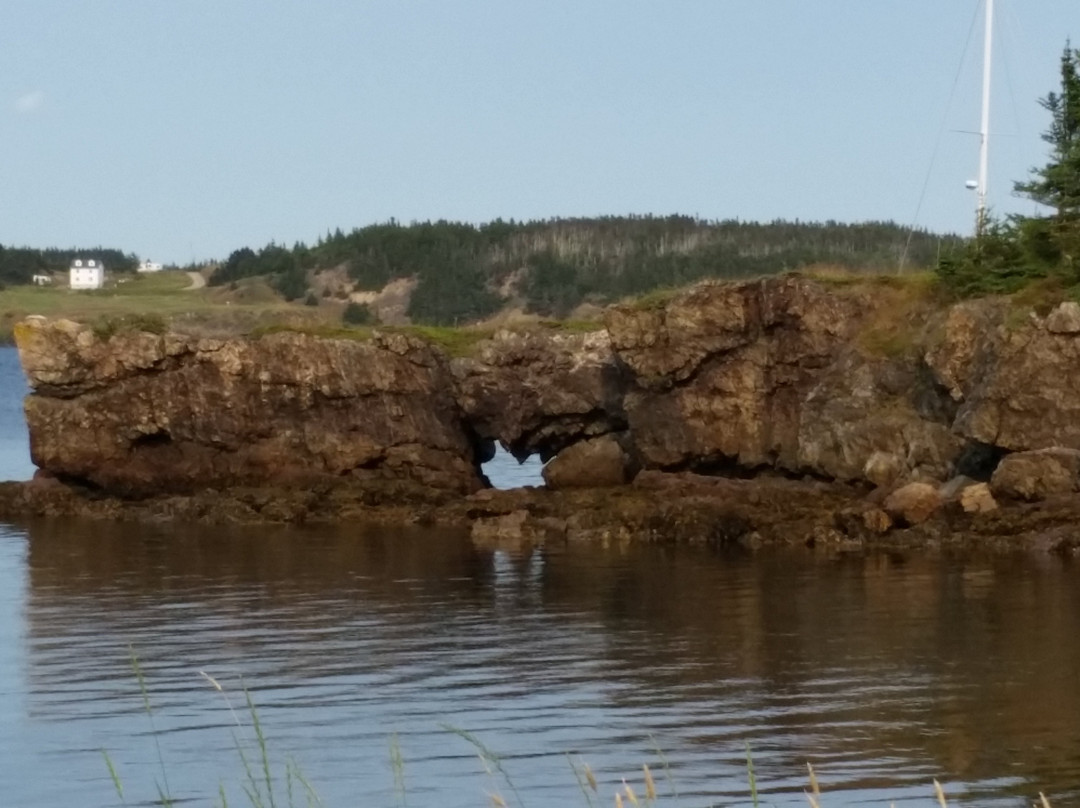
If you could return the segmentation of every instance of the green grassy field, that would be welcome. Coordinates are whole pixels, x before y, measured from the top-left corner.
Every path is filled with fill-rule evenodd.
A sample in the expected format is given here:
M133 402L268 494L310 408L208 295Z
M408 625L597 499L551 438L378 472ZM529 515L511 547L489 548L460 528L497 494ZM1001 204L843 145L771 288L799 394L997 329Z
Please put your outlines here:
M148 275L126 276L101 290L79 291L53 287L17 286L0 290L0 343L12 343L15 324L31 314L66 318L90 324L106 334L127 323L150 321L181 331L213 334L266 333L290 329L329 338L370 339L372 326L352 327L342 324L343 301L322 299L317 306L285 302L261 279L246 279L228 286L192 288L191 278L183 271L167 271ZM495 327L482 325L477 327L381 326L380 330L408 332L438 345L453 356L467 355L477 342L492 335ZM518 322L517 327L576 333L602 329L599 322L569 321Z
M0 290L0 342L11 343L14 324L30 315L67 318L82 322L93 322L101 318L156 315L172 326L213 331L246 331L259 326L280 323L310 324L337 322L341 313L333 307L311 307L286 303L272 293L250 287L238 292L220 287L191 289L191 278L182 271L167 271L158 273L124 277L101 290L76 291L65 288L28 286L14 286Z

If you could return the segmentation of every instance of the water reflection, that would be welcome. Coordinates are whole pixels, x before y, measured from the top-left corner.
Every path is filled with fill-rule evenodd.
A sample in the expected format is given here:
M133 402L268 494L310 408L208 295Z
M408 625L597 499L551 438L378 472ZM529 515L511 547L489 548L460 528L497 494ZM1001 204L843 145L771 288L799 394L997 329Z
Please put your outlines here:
M18 602L4 600L0 637L16 637L0 657L0 749L20 744L33 777L0 775L0 785L22 805L110 805L111 786L97 749L106 745L134 784L152 784L158 767L128 656L131 642L148 673L174 794L206 802L221 780L239 780L229 704L197 674L202 669L219 678L240 708L240 676L254 690L274 749L294 754L329 805L392 803L387 738L399 733L414 804L475 805L490 787L470 746L439 727L442 722L473 731L496 751L530 802L583 803L563 753L579 750L611 789L645 761L662 769L654 746L663 747L685 805L747 803L744 744L750 743L768 804L802 805L804 761L815 762L835 804L930 804L929 779L941 777L985 805L1019 805L1041 788L1066 804L1080 795L1080 600L1075 569L1054 559L857 556L778 552L749 557L661 547L566 546L517 555L478 550L462 534L395 531L193 528L39 523L1 542Z

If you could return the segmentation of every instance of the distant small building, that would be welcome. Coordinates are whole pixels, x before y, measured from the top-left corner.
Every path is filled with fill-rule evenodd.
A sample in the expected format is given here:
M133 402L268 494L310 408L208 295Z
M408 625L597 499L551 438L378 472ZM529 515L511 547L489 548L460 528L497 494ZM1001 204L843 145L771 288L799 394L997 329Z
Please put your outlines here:
M48 275L38 274L34 274L32 277L32 284L39 286L50 285L52 282L52 277Z
M87 290L103 288L105 268L101 262L95 259L77 259L72 260L69 271L69 284L71 289Z
M160 263L154 262L147 260L142 260L138 266L137 271L141 273L162 271L164 266Z

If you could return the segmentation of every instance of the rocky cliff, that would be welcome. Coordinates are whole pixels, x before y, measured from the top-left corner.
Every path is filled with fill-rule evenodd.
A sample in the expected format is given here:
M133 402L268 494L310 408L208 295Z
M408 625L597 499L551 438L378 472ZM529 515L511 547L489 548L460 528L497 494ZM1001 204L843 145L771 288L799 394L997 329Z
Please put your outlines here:
M909 354L887 359L861 349L858 337L874 317L875 297L837 293L795 277L756 282L698 287L650 311L616 306L606 318L616 356L632 371L625 398L628 426L645 468L752 471L763 469L847 481L947 476L960 446L928 391L917 360Z
M30 318L15 331L21 359L34 393L25 401L33 462L50 474L128 497L244 485L309 485L322 479L347 479L377 491L394 482L465 494L481 486L471 437L461 416L445 356L420 340L400 334L379 335L368 341L324 340L296 333L271 334L257 339L206 339L132 331L101 337L85 326Z
M499 440L520 458L536 452L549 459L548 484L563 490L629 483L639 470L741 478L766 476L852 485L872 508L854 520L870 531L922 521L950 500L971 511L992 511L996 497L1021 501L1074 494L1080 463L1080 306L1067 302L1040 315L999 299L938 306L931 295L896 278L861 284L829 283L790 276L742 283L705 283L650 305L620 305L607 310L602 330L577 335L555 331L499 332L465 357L451 358L438 348L405 333L382 333L360 341L283 333L254 338L215 339L137 332L97 335L90 327L32 318L18 328L17 342L33 391L26 404L34 462L50 475L125 497L269 484L311 490L329 483L350 485L382 502L461 498L485 485L479 466ZM899 497L884 498L911 482L923 485Z

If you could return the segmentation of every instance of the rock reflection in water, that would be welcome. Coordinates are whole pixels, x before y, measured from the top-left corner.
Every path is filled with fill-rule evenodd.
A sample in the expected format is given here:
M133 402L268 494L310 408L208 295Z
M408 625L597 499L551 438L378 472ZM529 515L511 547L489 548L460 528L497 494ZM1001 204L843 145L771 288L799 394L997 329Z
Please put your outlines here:
M3 700L0 743L23 745L28 767L0 777L18 805L108 805L114 796L97 748L108 747L130 784L150 797L158 766L127 654L131 642L146 668L174 795L206 801L221 781L240 781L228 707L197 673L203 669L221 680L239 708L241 675L259 704L273 751L295 756L328 805L392 803L387 738L399 733L413 803L475 806L489 787L470 746L439 728L442 722L473 731L498 752L528 802L581 804L564 752L580 752L611 788L646 762L659 765L651 735L667 754L685 805L746 802L744 743L751 745L767 804L802 805L804 761L813 760L836 806L884 799L926 805L931 777L941 777L985 805L1024 805L1023 797L1043 788L1066 804L1080 796L1080 598L1075 569L1054 559L840 556L788 551L739 557L673 548L568 546L516 555L475 549L464 536L443 532L280 529L214 530L79 523L33 525L28 529L26 590L20 612L2 619L25 621L22 666L0 665Z

